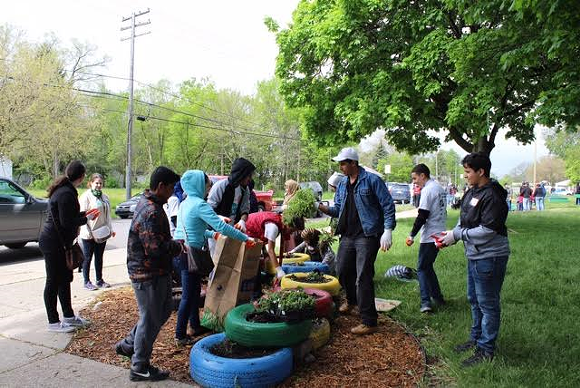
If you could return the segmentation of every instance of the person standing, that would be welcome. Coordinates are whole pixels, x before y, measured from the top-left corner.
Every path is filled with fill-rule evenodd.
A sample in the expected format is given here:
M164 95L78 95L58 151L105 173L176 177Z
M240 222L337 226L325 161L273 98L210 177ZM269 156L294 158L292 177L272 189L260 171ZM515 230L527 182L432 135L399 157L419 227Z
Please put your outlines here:
M71 301L71 289L70 284L73 279L73 271L66 266L65 249L70 249L78 235L79 226L86 224L87 220L100 216L97 208L86 212L80 211L77 188L82 183L85 177L85 166L79 161L73 161L66 168L64 176L57 178L47 190L49 200L47 217L39 238L39 247L45 259L46 279L44 291L44 302L48 317L48 330L62 333L71 332L80 327L86 326L90 322L74 314ZM64 318L60 322L57 306L57 296L60 302Z
M140 318L126 338L116 344L116 353L131 358L130 381L155 381L164 380L169 376L169 372L161 370L149 363L154 343L161 328L171 314L173 305L171 277L172 259L185 249L183 244L172 239L168 221L163 206L174 192L174 186L181 177L168 168L161 166L155 169L150 178L150 190L144 194L136 207L129 231L127 250L127 268L136 297Z
M441 243L446 247L462 240L468 261L467 282L467 296L471 306L472 322L470 338L467 342L457 346L455 350L459 352L475 349L474 354L462 362L462 366L469 366L493 359L500 325L500 294L504 279L510 251L506 223L508 212L506 201L506 190L496 181L490 178L491 161L488 156L482 153L473 153L467 155L462 161L465 177L471 187L465 195L461 208L459 221L454 229L446 231Z
M386 252L392 246L392 231L396 225L394 204L385 184L377 175L369 173L359 165L357 153L352 147L342 149L333 160L339 163L341 172L346 175L339 183L334 199L334 206L318 205L318 209L333 217L338 217L337 233L341 236L337 257L337 271L341 285L346 292L347 301L338 310L344 314L350 313L354 307L358 305L362 323L351 329L351 333L359 336L376 332L378 315L375 307L374 274L374 264L379 248Z
M220 180L213 185L208 196L207 201L217 214L231 220L231 224L243 232L247 229L245 225L250 209L250 192L248 187L256 167L249 161L243 158L238 158L234 160L230 174L227 179Z
M229 225L219 218L205 199L206 199L211 187L211 180L202 170L188 170L183 175L180 182L187 196L181 204L177 219L177 226L175 230L175 239L186 241L187 248L195 255L202 255L207 254L207 238L217 238L221 232L226 236L246 242L250 245L255 243L254 239L249 239L245 234ZM181 276L182 290L182 297L178 308L175 335L175 342L178 347L193 343L193 338L187 336L187 326L188 320L193 331L193 336L199 336L207 331L200 325L199 312L200 305L201 275L188 271L188 261L187 254L181 254L173 261ZM214 231L209 231L208 226L212 227Z
M520 192L523 199L522 203L523 209L523 211L530 211L531 209L531 198L533 194L528 182L527 183L526 181L522 187Z
M411 174L413 183L421 187L421 197L418 209L418 215L415 220L412 230L406 240L407 247L413 245L415 237L421 228L421 238L418 256L417 273L419 282L421 303L420 308L421 313L427 313L432 311L431 299L437 306L445 303L433 265L437 257L438 249L432 236L445 229L447 216L446 207L446 193L442 186L430 177L430 169L424 164L418 164L412 170Z
M536 207L537 211L543 211L545 208L545 201L546 191L543 185L544 184L537 183L533 195L535 199Z
M577 183L575 192L576 200L576 205L580 205L580 182L578 183Z
M98 209L100 213L99 217L87 222L87 224L81 227L80 236L82 243L82 247L85 259L82 266L84 281L84 288L90 290L96 290L99 288L110 288L109 284L103 280L102 272L103 266L103 257L106 245L106 240L102 241L98 237L108 235L113 238L116 233L112 230L111 219L111 205L108 197L102 190L104 181L102 174L94 173L91 177L87 185L88 189L79 197L80 210L85 211L91 209ZM93 253L95 260L96 286L90 280L90 270Z

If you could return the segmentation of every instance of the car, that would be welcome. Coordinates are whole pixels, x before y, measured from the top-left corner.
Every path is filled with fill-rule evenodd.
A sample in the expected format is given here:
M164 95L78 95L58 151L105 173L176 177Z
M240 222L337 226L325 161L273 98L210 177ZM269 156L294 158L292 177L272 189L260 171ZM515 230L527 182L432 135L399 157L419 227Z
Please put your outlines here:
M311 189L314 193L315 197L317 201L322 201L323 189L320 183L316 181L307 181L309 182L304 182L300 183L300 188L303 189Z
M550 194L555 195L563 195L561 196L568 195L573 195L572 191L567 189L568 188L563 188L559 187L561 188L557 188Z
M395 203L399 203L403 204L411 202L411 192L409 184L403 183L391 183L387 183L387 187Z
M9 178L0 177L0 245L4 245L11 249L17 249L22 248L29 242L35 242L39 240L39 236L47 215L48 201L43 199L36 198Z
M117 205L115 210L115 214L121 218L126 219L132 217L135 209L140 199L144 196L143 192L132 197L128 200Z

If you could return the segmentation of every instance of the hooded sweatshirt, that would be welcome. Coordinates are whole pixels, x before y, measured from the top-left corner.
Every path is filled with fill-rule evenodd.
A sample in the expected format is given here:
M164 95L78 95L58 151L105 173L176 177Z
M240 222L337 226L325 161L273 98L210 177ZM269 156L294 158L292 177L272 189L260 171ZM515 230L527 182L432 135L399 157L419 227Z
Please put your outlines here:
M243 158L237 158L233 163L231 172L227 180L218 181L212 188L209 194L208 202L219 215L230 218L235 222L239 221L243 214L249 214L250 206L249 198L250 196L249 189L240 185L241 181L252 174L255 170L255 166L249 161Z
M248 237L244 234L222 221L217 215L210 205L204 200L205 192L205 175L203 171L197 170L189 170L181 177L181 185L187 196L180 206L174 238L179 239L186 240L188 245L197 248L202 248L205 244L205 238L213 238L213 232L208 230L208 225L217 231L229 237L243 241L247 241Z
M482 187L474 187L468 190L463 197L459 222L453 230L455 241L463 240L464 244L466 257L470 260L486 259L495 257L508 256L510 252L506 224L508 212L507 204L505 200L507 192L496 180L491 181Z

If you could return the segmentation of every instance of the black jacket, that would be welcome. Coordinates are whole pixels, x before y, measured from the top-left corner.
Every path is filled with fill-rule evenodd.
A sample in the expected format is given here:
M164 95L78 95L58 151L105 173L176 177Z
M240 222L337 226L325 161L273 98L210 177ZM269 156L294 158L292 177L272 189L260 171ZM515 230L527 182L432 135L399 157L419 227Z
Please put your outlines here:
M64 245L68 248L72 246L74 239L78 236L80 226L86 224L87 220L85 213L80 211L80 206L78 200L78 192L71 182L67 182L55 190L49 200L48 209L48 213L41 236L45 241L49 241L54 245L62 246L60 238L64 241ZM58 234L53 219L54 216L58 227Z
M492 179L489 183L482 187L474 187L468 190L464 196L462 202L460 220L461 227L470 229L479 226L483 226L494 231L503 236L507 236L507 229L505 224L508 214L508 210L506 201L507 191L496 181Z
M243 158L237 158L233 163L231 172L228 178L228 183L219 204L215 210L217 214L225 217L229 217L231 212L232 207L235 194L235 190L240 184L242 180L252 174L255 170L255 166L249 161ZM242 214L240 206L238 206L234 222L238 222Z

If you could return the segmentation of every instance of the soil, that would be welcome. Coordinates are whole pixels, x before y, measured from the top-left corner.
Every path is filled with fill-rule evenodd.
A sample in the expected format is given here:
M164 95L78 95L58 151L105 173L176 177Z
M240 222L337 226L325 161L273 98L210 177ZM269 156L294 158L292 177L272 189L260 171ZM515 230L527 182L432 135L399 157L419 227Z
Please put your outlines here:
M279 317L266 311L262 312L256 312L250 313L246 316L246 320L250 322L261 323L275 323L284 322Z
M422 381L425 370L425 357L421 348L413 336L409 335L400 325L381 313L379 320L379 332L368 336L358 337L351 334L350 329L360 323L360 318L352 316L341 316L331 324L332 336L328 344L313 353L316 360L311 363L296 367L293 375L280 385L285 388L303 388L360 387L376 388L393 387L415 387ZM76 333L67 348L66 352L109 364L116 365L127 369L127 376L130 365L130 359L115 354L114 345L128 333L139 318L133 291L129 288L111 290L101 294L95 307L82 310L80 314L92 321L91 326ZM176 347L174 343L175 313L173 313L168 322L164 325L155 342L151 361L154 365L171 372L171 379L195 385L189 374L189 354L192 347Z
M213 354L220 357L237 359L254 358L263 357L274 353L278 350L274 349L248 348L239 345L226 339L226 340L211 347L209 351Z
M327 283L332 281L332 279L329 279L325 277L313 280L305 277L298 277L294 275L291 275L287 277L292 280L297 282L314 284Z

